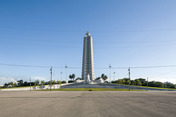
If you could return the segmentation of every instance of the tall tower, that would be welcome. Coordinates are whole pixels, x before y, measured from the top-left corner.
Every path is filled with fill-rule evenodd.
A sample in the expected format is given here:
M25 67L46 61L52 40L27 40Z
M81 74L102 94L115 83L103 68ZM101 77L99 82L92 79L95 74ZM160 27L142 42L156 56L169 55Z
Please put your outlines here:
M87 79L89 75L90 80L94 80L94 66L93 51L93 45L92 38L89 32L87 32L84 38L83 54L82 70L82 78L83 80L87 80Z

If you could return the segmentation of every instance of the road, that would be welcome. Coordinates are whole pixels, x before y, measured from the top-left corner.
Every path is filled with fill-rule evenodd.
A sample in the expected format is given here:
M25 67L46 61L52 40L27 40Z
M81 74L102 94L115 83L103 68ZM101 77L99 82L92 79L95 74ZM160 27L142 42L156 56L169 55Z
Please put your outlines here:
M14 92L8 91L9 92L0 91L0 117L175 117L176 113L176 92L174 91L136 91L130 92L126 91L122 92L114 91L86 91L88 92L80 91L58 91L54 92L44 91L12 91Z

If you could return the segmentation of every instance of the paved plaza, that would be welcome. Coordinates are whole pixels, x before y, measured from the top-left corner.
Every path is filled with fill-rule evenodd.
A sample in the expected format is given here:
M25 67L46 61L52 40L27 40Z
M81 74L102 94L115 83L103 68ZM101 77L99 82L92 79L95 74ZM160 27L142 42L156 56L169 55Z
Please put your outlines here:
M130 92L126 91L122 92L114 91L50 91L11 91L5 92L7 91L0 91L0 117L175 117L176 113L176 91L136 91Z

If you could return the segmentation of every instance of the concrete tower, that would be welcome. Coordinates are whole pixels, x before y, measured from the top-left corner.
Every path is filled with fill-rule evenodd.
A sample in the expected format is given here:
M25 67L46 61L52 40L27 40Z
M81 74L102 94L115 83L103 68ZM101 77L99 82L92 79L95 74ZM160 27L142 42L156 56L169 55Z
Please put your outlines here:
M82 70L82 78L83 80L87 80L88 76L90 79L90 80L94 80L94 66L93 51L93 45L92 38L89 32L87 32L84 38L84 41L83 54Z

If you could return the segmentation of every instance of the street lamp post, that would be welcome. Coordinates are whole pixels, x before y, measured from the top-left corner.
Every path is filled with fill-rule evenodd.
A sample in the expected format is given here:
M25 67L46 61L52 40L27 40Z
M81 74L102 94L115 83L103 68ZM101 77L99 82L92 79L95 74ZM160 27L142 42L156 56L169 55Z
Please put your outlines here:
M67 78L67 70L68 66L66 64L65 69L65 73L66 77L65 75L66 79L66 83L68 83Z
M109 76L110 82L111 84L111 63L109 66L110 73Z
M51 66L50 73L50 82L51 80L50 85L50 90L51 92L52 84L52 68Z
M129 92L130 90L130 66L128 70L129 74L128 72L129 76Z
M115 72L113 72L114 74L114 82L115 80Z
M61 82L62 80L62 72L60 72L61 74Z
M30 78L30 92L31 90L31 76Z

